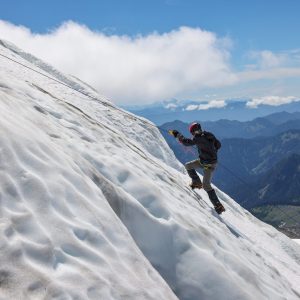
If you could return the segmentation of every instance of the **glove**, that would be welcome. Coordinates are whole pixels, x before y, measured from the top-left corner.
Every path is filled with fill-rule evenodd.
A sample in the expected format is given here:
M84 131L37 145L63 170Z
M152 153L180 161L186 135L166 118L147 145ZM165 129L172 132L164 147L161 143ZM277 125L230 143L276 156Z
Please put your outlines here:
M173 135L176 139L177 137L179 134L180 133L176 130L170 130L168 131L170 135Z

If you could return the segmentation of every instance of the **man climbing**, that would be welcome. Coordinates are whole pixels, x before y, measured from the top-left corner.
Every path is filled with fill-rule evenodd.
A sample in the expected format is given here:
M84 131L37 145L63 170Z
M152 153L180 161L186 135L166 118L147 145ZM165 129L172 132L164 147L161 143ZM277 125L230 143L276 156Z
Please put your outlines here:
M198 159L189 162L184 165L188 173L192 180L190 185L192 189L198 188L199 189L203 188L208 194L209 198L213 205L217 213L220 214L225 211L225 209L219 200L214 189L212 188L211 183L213 173L217 165L217 151L221 148L221 144L219 140L210 132L202 131L201 125L198 123L192 123L189 128L190 133L193 135L193 139L186 138L180 133L176 130L169 130L169 133L174 136L177 140L185 146L192 146L196 145L198 149L199 157ZM194 169L203 168L204 174L203 179L203 183Z

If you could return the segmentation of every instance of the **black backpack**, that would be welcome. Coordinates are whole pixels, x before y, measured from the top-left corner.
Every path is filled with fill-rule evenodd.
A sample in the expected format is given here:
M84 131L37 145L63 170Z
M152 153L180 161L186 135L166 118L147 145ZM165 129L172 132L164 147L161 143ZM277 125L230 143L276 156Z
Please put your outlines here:
M221 148L221 143L212 133L204 131L203 133L206 138L210 141L213 142L214 146L217 151Z
M215 137L214 145L217 150L219 150L221 147L221 142L216 138Z

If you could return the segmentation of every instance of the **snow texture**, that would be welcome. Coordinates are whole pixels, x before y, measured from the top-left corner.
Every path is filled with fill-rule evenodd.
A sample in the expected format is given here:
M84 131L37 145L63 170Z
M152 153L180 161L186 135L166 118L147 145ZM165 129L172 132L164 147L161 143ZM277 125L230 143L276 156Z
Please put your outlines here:
M121 299L242 300L258 299L287 300L300 299L300 246L270 226L259 221L220 190L216 190L227 211L221 216L216 215L205 191L194 192L187 188L188 177L155 126L148 121L121 110L78 79L62 74L47 64L22 51L5 41L0 41L0 53L57 80L69 86L63 85L0 56L0 249L0 299Z

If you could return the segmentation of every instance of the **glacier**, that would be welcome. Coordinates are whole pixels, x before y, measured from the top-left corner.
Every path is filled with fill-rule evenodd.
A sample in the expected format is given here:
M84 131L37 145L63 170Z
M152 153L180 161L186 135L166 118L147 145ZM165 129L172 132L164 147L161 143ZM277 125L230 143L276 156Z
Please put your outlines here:
M272 227L258 220L215 186L217 193L227 211L220 216L215 213L205 191L192 191L187 187L189 178L153 123L119 108L88 85L73 76L63 74L44 62L21 50L7 41L0 40L0 233L0 299L120 299L243 300L258 299L287 300L300 299L300 246Z

